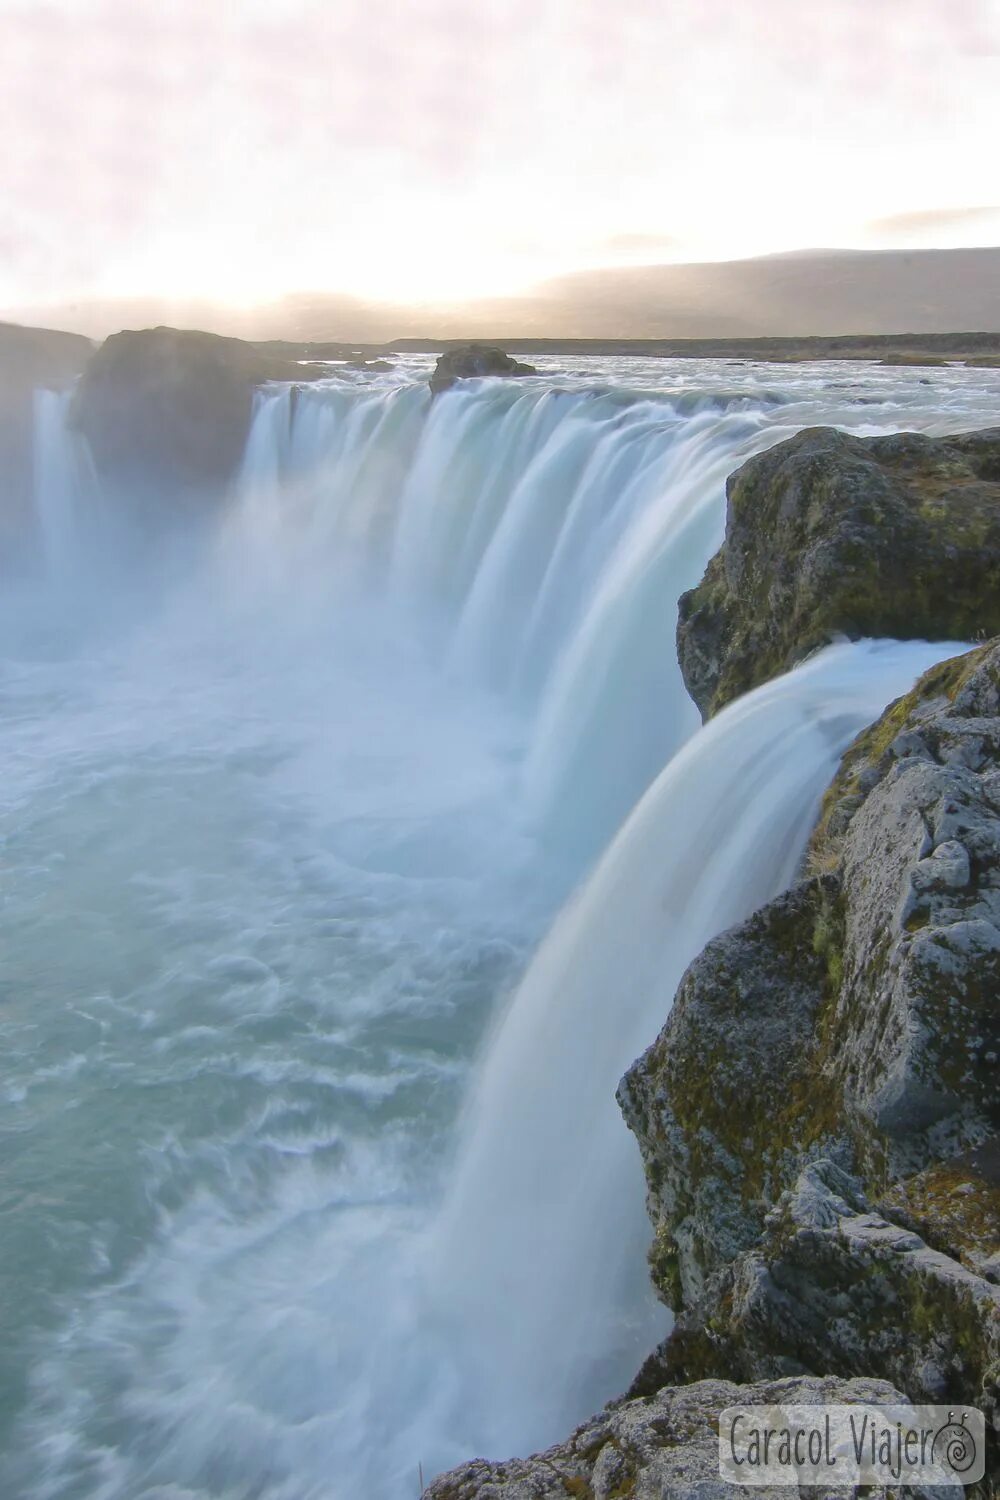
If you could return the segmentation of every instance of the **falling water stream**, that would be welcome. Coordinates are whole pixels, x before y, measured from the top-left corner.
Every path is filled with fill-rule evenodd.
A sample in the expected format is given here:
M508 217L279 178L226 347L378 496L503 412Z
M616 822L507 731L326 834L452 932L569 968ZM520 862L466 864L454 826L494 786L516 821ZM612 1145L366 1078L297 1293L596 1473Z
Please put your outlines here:
M705 941L792 880L818 797L848 739L948 646L841 643L699 728L672 649L677 600L723 537L725 476L747 455L819 420L863 431L968 429L995 419L998 384L990 371L916 372L841 365L770 367L626 360L568 361L531 381L476 383L430 402L421 363L261 393L232 501L148 559L124 542L60 392L36 398L37 563L0 601L0 894L3 928L0 1225L0 1493L12 1500L382 1500L417 1493L418 1478L479 1451L502 1456L556 1439L625 1384L666 1325L645 1281L641 1169L613 1100L619 1074L661 1027L682 969Z

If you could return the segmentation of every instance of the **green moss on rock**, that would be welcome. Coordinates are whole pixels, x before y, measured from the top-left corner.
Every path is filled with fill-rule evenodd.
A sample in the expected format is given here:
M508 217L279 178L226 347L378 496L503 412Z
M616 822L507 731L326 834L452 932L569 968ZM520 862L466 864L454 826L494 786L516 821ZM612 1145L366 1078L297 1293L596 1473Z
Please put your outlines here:
M956 1258L971 1269L1000 1279L1000 1137L995 1137L981 1146L947 1161L937 1162L912 1178L893 1184L882 1201L883 1210L908 1224L934 1248Z
M917 731L929 716L946 705L951 705L979 670L995 671L991 664L992 642L932 666L919 680L911 691L890 704L878 720L856 737L843 756L836 775L824 795L819 816L810 840L807 862L812 872L819 873L836 867L843 832L871 789L881 781L894 760L893 746L904 731Z
M777 675L836 636L963 641L1000 633L1000 428L936 440L912 433L863 440L829 428L809 429L746 462L729 480L726 539L698 587L683 596L679 604L678 651L688 689L707 718L739 695Z

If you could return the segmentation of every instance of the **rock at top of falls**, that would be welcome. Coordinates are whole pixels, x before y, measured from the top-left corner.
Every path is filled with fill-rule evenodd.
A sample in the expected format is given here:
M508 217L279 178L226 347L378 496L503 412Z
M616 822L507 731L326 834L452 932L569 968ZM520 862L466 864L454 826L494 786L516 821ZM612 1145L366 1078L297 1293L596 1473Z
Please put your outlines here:
M538 373L533 366L517 361L498 347L474 343L460 347L448 349L439 357L429 382L432 393L436 395L450 389L461 379L491 376L518 377Z
M910 432L864 439L829 428L811 428L750 459L728 479L726 539L698 586L681 597L679 609L678 653L687 688L706 717L749 689L781 673L837 635L961 641L1000 633L1000 597L995 586L1000 564L1000 427L938 439Z
M88 441L101 481L134 502L135 498L195 500L214 497L228 484L241 463L250 426L255 388L269 380L306 381L328 373L327 369L303 367L289 356L295 347L258 345L209 333L160 327L141 331L123 331L108 338L87 365L75 397L72 420Z

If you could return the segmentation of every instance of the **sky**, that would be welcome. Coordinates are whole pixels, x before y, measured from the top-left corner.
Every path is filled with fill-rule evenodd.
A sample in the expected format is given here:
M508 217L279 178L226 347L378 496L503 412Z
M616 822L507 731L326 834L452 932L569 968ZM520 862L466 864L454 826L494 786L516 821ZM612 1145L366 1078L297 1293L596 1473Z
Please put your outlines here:
M0 0L0 203L0 307L96 297L205 296L243 306L309 289L413 302L506 294L565 271L607 265L726 259L806 247L884 248L1000 244L1000 0L535 0Z

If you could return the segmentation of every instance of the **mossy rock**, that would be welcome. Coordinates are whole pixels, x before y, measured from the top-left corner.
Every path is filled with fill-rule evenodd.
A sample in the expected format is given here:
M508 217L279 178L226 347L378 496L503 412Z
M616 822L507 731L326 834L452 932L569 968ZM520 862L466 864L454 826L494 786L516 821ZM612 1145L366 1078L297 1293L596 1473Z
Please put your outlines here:
M932 733L934 717L952 706L980 669L992 677L1000 699L1000 664L991 642L931 667L918 681L912 690L890 704L877 721L859 734L842 757L836 776L824 795L820 815L809 842L808 865L815 874L835 868L844 832L870 790L879 784L895 760L906 753L909 745L903 736L926 729Z
M686 972L664 1032L624 1078L619 1095L627 1121L640 1141L656 1238L650 1264L661 1295L674 1307L692 1305L718 1267L753 1244L769 1209L808 1159L830 1151L875 1196L973 1148L1000 1126L1000 648L995 641L935 667L850 746L824 804L810 853L811 878L712 943ZM962 1247L943 1220L963 1218L952 1204L935 1234L931 1175L919 1232L961 1255ZM988 1222L981 1192L964 1219Z
M940 439L911 433L861 439L833 429L813 427L749 460L729 479L726 538L698 586L679 602L678 651L687 688L707 718L741 694L781 673L836 636L971 641L1000 633L1000 428Z
M840 1082L827 1057L833 1043L826 1024L831 1005L831 971L842 945L837 883L829 878L810 881L768 904L743 924L711 942L685 973L664 1031L622 1079L618 1096L626 1121L639 1140L647 1178L649 1207L657 1231L650 1253L651 1275L663 1300L676 1311L697 1301L710 1275L758 1239L769 1210L809 1158L829 1154L854 1164L853 1133Z
M750 1405L843 1403L897 1404L902 1394L888 1383L876 1380L844 1380L825 1375L738 1385L727 1379L706 1379L683 1385L664 1387L611 1404L557 1445L529 1457L497 1461L477 1458L433 1479L424 1493L425 1500L614 1500L693 1497L713 1500L732 1489L719 1479L719 1435L721 1414L729 1407ZM873 1487L871 1500L887 1499L888 1491ZM769 1500L774 1490L760 1492Z
M760 1244L719 1273L699 1308L684 1319L661 1353L661 1365L675 1379L678 1365L728 1370L733 1378L749 1380L820 1369L846 1378L865 1375L892 1381L914 1402L977 1404L986 1412L994 1452L1000 1432L1000 1287L929 1244L920 1235L875 1211L855 1181L829 1162L817 1161L806 1168L770 1217Z
M893 1185L879 1207L923 1236L932 1247L961 1261L964 1265L994 1281L1000 1281L1000 1135L959 1156L934 1164L918 1175Z

